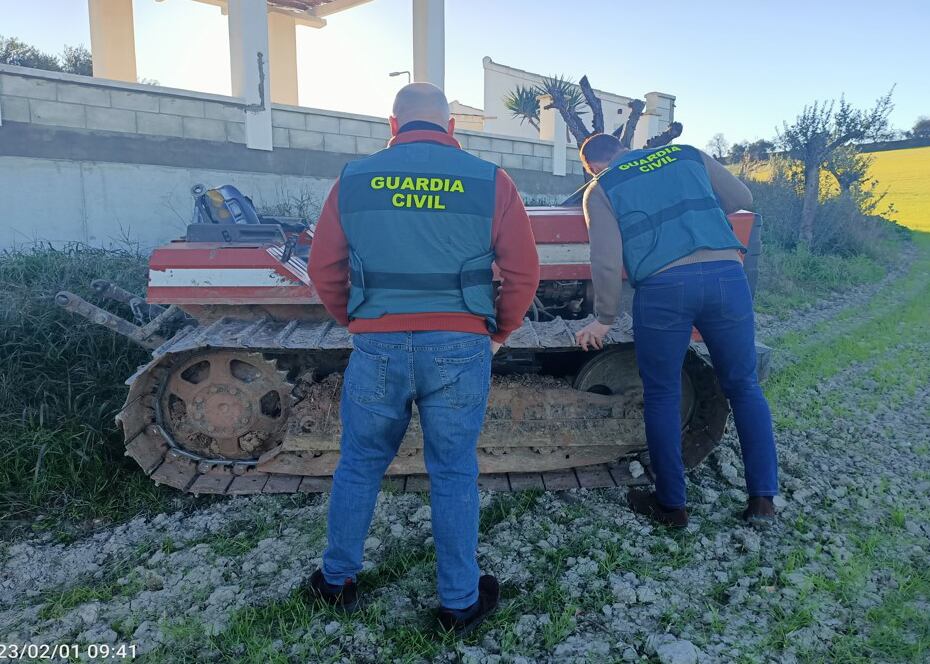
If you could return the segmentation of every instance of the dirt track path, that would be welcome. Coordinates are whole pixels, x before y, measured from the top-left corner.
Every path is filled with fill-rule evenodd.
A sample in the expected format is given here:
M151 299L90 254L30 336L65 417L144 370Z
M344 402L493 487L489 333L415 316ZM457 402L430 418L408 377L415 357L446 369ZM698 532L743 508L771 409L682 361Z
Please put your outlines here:
M777 417L783 494L779 525L763 533L742 526L734 516L745 498L736 441L731 437L689 480L694 522L683 534L653 528L624 508L624 489L484 496L480 562L503 581L505 600L497 617L464 644L436 637L428 615L435 602L428 506L418 494L383 495L367 547L367 609L348 620L303 602L293 590L318 564L325 537L326 497L257 497L222 501L200 510L140 518L67 545L33 539L10 546L0 555L0 642L135 642L153 662L206 661L436 661L507 662L660 661L664 662L927 661L930 652L930 334L930 242L920 240L907 267L875 287L848 294L790 319L765 321L759 335L779 351L778 370L766 387Z

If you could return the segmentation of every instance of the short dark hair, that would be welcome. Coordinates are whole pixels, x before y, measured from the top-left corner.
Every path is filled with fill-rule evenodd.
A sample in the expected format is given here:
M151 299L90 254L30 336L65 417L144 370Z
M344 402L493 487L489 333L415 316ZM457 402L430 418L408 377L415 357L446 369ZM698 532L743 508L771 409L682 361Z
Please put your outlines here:
M620 140L611 134L599 133L595 133L586 138L579 149L581 162L589 173L594 170L588 166L592 163L608 163L614 159L622 150L622 146Z

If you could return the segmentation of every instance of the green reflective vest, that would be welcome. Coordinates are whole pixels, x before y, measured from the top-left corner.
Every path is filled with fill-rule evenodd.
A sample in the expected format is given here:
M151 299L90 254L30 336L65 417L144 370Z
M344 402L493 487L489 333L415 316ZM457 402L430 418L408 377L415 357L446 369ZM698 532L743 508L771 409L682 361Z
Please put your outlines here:
M700 152L688 145L670 145L659 148L633 150L619 156L597 178L611 203L621 231L624 267L632 285L636 285L665 266L700 249L745 249L736 236L714 193Z
M350 274L349 317L369 319L389 314L434 313L454 312L469 313L485 317L490 332L496 331L492 264L495 257L491 247L495 194L496 166L455 147L425 142L399 144L347 165L340 176L339 201L340 220L349 245Z

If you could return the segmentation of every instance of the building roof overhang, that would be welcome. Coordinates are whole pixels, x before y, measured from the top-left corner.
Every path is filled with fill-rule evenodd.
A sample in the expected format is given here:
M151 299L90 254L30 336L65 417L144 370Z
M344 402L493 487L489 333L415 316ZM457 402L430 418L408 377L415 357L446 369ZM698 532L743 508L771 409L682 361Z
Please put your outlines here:
M326 24L326 17L344 11L371 1L372 0L267 0L268 9L269 13L278 13L285 14L294 18L298 24L322 29ZM199 2L219 6L224 14L228 12L228 0L196 0Z

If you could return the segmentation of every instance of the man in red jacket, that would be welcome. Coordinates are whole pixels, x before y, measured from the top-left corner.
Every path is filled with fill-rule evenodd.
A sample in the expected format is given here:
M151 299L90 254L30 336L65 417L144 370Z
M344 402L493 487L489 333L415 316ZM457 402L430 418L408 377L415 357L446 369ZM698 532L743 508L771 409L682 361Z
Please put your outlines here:
M392 137L386 150L348 164L326 199L313 239L308 272L323 303L331 315L353 333L354 350L347 367L341 403L343 434L330 502L328 542L321 569L313 573L309 586L315 596L350 611L357 605L356 575L362 568L363 547L382 479L406 432L413 402L417 404L424 437L424 461L430 477L433 533L436 549L440 624L459 633L471 630L496 607L500 591L493 575L480 576L475 556L478 534L477 443L489 394L491 356L521 324L539 283L538 258L529 220L515 185L502 169L465 152L453 137L454 121L442 90L428 83L413 83L398 92L390 122ZM501 284L497 294L492 281L492 262L498 266Z

